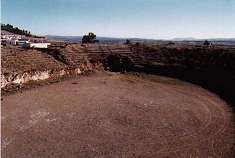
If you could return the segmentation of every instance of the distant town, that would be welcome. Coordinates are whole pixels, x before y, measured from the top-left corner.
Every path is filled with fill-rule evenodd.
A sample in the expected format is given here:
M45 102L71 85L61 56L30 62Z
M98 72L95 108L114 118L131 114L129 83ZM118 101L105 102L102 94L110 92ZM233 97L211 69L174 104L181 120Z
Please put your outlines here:
M19 29L18 27L13 27L13 26L9 24L5 25L6 24L1 24L1 44L4 45L9 45L20 46L24 48L41 48L39 49L47 48L51 45L50 44L45 38L46 37L41 37L33 35L31 35L29 31Z

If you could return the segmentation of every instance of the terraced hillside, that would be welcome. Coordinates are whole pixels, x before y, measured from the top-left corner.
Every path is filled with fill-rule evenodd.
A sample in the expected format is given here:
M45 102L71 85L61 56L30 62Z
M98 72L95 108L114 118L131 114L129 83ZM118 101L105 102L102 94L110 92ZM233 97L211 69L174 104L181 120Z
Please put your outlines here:
M215 47L193 46L178 45L162 46L136 44L128 45L90 45L82 46L74 44L66 46L62 49L58 50L65 58L69 65L76 65L83 62L88 63L100 63L105 69L113 71L131 71L144 72L177 78L203 86L205 88L217 93L226 100L235 106L235 83L234 85L235 77L235 48L229 47Z
M62 49L59 50L60 54L64 56L66 61L68 65L72 66L76 66L75 67L81 64L81 63L88 62L92 63L101 62L103 63L107 58L110 55L115 55L123 57L126 56L130 56L132 53L130 47L126 45L89 45L83 46L76 44L71 44Z
M235 104L235 86L233 82L235 79L235 48L227 47L206 47L177 45L161 46L137 44L123 45L108 45L96 44L86 45L61 43L59 44L54 44L50 49L44 50L29 50L16 47L3 47L2 52L2 83L3 81L2 87L12 84L19 83L19 78L25 73L49 71L49 79L51 74L55 73L63 76L66 74L82 73L88 71L92 71L96 69L105 69L113 71L139 71L173 77L177 78L198 84L217 93L226 99ZM17 78L17 82L13 81Z
M190 47L184 46L163 46L165 47L154 46L138 46L134 52L138 53L142 59L143 68L135 71L142 71L154 74L166 76L176 78L197 84L218 94L224 99L228 101L230 104L235 105L235 83L234 85L235 77L235 48L223 47L204 47L194 46Z
M53 70L54 69L61 69L66 66L65 64L56 60L51 56L45 53L43 53L37 50L29 50L18 47L3 47L2 50L2 58L1 60L2 64L2 68L3 74L9 72L9 73L16 72L20 73L23 72L40 71L44 71L49 69Z

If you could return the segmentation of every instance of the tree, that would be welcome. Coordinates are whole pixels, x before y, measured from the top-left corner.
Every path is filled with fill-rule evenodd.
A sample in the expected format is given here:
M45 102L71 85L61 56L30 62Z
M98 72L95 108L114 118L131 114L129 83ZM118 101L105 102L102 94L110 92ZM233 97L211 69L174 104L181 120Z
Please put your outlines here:
M205 40L203 45L205 46L209 46L210 44L211 43L207 40Z
M97 42L96 37L97 36L93 33L91 32L89 33L87 34L89 35L84 35L82 39L82 43L93 43Z
M131 43L129 39L127 39L124 44L129 45Z

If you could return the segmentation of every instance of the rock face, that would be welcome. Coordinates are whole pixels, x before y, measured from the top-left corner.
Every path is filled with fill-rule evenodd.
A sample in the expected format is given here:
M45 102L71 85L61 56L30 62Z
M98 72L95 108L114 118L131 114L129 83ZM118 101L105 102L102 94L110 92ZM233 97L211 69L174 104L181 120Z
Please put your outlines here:
M50 76L49 71L44 71L40 72L30 73L16 74L12 74L8 76L2 75L2 81L1 88L2 88L8 85L9 84L22 84L26 83L30 81L45 80L50 78Z
M77 68L72 71L74 72L69 72L65 70L61 70L57 72L49 71L51 70L44 71L28 72L21 74L17 74L17 73L6 76L4 75L0 76L2 77L1 82L1 88L3 88L9 85L13 84L17 84L19 85L30 82L31 81L37 81L46 80L52 78L59 78L69 74L70 73L77 75L81 74L81 70L78 68Z

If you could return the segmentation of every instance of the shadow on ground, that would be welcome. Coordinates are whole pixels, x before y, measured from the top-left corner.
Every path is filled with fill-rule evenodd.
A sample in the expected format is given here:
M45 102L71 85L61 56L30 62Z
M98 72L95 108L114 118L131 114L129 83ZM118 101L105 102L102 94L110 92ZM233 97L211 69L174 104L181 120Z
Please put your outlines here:
M135 71L148 73L151 74L159 75L176 78L185 81L199 85L204 88L215 93L230 104L234 111L235 103L235 73L232 71L220 69L196 69L192 69L174 66L155 66L147 65L143 68L138 68L134 69Z

